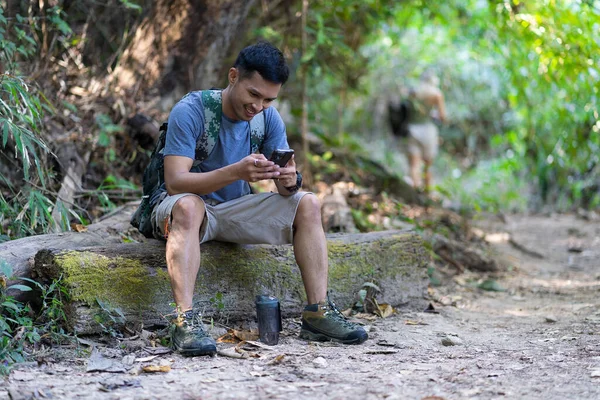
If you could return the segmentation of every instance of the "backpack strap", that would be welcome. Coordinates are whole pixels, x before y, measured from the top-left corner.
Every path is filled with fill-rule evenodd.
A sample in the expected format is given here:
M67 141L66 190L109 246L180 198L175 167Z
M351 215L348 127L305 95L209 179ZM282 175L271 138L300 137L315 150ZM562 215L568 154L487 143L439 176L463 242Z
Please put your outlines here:
M209 157L213 150L218 140L220 130L222 114L222 90L205 90L201 92L205 118L204 129L205 134L201 136L196 147L195 158L193 165L195 166L201 163Z
M250 120L250 125L251 153L255 153L259 151L264 141L265 133L265 119L266 117L264 111L261 111Z

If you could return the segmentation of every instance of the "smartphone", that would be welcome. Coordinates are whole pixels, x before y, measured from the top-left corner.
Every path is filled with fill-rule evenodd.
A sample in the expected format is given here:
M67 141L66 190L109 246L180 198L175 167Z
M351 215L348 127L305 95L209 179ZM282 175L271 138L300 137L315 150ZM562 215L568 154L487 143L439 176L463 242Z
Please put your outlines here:
M278 149L273 151L269 160L273 162L281 167L285 167L285 166L294 154L294 150L292 149Z

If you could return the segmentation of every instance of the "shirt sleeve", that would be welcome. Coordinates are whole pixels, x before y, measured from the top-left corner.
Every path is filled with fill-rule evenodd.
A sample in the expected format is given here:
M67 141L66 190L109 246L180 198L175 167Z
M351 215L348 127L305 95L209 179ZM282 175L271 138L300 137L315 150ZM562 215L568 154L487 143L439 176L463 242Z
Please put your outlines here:
M289 145L287 141L286 128L284 123L278 111L272 106L264 110L265 116L265 138L261 148L261 152L265 157L269 158L274 150L279 149L289 149Z
M174 107L169 115L164 152L165 156L169 155L182 156L194 159L197 140L204 131L204 114L201 107L195 107L188 101L180 101Z

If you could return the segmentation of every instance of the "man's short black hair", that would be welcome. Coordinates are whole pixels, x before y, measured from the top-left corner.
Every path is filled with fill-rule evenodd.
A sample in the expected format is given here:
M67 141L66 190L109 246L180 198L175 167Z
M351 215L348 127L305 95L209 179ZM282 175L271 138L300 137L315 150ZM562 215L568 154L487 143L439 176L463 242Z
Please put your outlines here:
M279 83L283 85L287 80L289 75L289 69L282 52L267 41L262 41L245 48L240 52L233 66L240 71L241 78L248 78L256 71L266 80L275 83Z

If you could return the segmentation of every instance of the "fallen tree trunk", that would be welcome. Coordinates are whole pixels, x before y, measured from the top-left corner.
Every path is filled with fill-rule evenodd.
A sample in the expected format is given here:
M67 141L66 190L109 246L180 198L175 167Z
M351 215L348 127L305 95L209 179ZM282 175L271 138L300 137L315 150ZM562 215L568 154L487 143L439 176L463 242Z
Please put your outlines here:
M441 235L435 234L430 236L427 240L432 243L433 251L444 260L454 266L462 273L466 269L473 271L486 272L496 272L500 271L500 266L494 257L483 249L451 239L446 238Z
M42 249L49 248L60 249L77 248L115 244L123 241L117 237L111 237L102 232L87 232L83 233L69 232L33 236L5 242L0 244L0 260L11 266L13 277L31 277L30 272L33 265L33 259L36 253Z
M122 206L107 215L97 222L86 227L84 232L67 232L37 235L0 243L0 261L4 261L12 267L13 277L31 277L30 272L33 265L35 253L43 249L76 249L85 247L109 245L123 243L125 238L129 238L135 241L143 241L147 240L129 223L131 216L139 204L139 200Z
M110 326L130 325L135 328L167 325L167 315L173 312L171 288L165 263L164 242L152 240L145 243L112 244L100 247L65 249L45 249L36 254L31 276L38 281L47 283L60 278L71 299L65 304L69 328L81 334L98 333ZM283 315L299 315L306 300L301 278L294 259L292 246L244 245L211 242L202 245L202 265L196 282L195 305L204 315L235 320L254 316L254 295L266 293L280 298ZM375 233L328 236L330 296L342 307L351 306L356 300L356 295L366 281L378 284L382 292L380 301L394 305L407 304L414 307L423 307L428 282L427 271L428 258L419 236L409 231L388 231Z
M0 263L7 264L12 271L11 276L7 276L9 286L17 284L30 285L26 282L20 278L32 278L31 271L34 264L34 258L38 251L46 249L62 250L68 250L97 246L109 246L122 243L126 240L135 241L143 241L147 240L138 231L128 223L139 202L131 202L114 210L98 222L90 225L82 232L68 232L37 235L0 243ZM8 290L8 295L12 296L17 300L25 303L29 302L34 308L38 306L40 301L39 294L33 291Z

